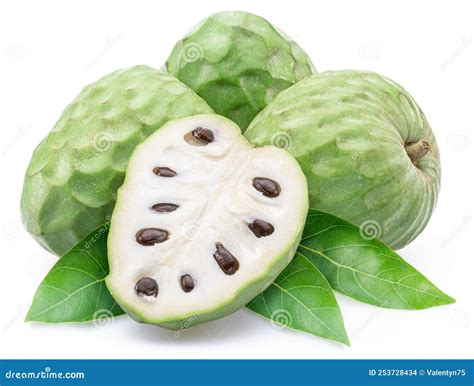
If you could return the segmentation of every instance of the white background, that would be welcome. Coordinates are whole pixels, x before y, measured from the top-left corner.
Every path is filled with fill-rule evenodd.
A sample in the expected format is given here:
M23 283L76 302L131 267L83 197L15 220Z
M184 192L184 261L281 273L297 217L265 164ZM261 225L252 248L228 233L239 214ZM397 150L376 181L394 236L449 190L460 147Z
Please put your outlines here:
M5 1L0 4L0 227L1 256L0 265L0 356L6 358L380 358L472 358L474 293L473 213L474 87L474 31L472 2L396 1L257 1L253 0L217 1L81 1ZM338 295L352 344L350 348L302 333L278 329L262 318L244 309L224 319L191 329L176 338L171 332L152 326L140 325L123 316L106 325L51 325L25 324L23 320L37 286L57 259L37 245L21 227L19 207L23 176L33 149L54 124L61 111L85 85L116 69L142 63L159 67L165 60L176 40L200 20L213 12L230 9L246 10L262 15L293 37L312 57L318 70L356 68L377 71L401 83L421 105L435 132L442 152L443 182L438 206L426 231L400 254L458 301L453 305L422 311L381 310Z

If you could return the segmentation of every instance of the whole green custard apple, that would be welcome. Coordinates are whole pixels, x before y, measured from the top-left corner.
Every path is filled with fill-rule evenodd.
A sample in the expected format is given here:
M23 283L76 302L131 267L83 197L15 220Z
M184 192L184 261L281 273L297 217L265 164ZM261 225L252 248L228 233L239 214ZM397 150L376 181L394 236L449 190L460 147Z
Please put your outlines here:
M43 247L58 255L64 254L86 235L109 219L116 200L116 191L123 182L129 158L134 148L168 120L199 113L213 113L212 109L190 89L170 74L145 66L138 66L114 72L86 87L64 111L52 130L35 149L26 173L21 201L22 218L27 229Z
M438 146L432 131L423 113L411 96L398 84L376 73L357 71L329 71L305 79L278 95L274 102L261 112L250 125L245 135L254 145L274 144L287 149L299 162L308 180L310 206L319 210L331 213L359 226L366 237L379 238L395 249L401 248L416 238L425 227L435 207L440 186L440 163Z
M106 283L111 293L122 308L138 321L158 325L175 330L222 317L239 309L268 287L292 259L301 237L308 209L307 181L297 161L285 151L273 146L254 148L247 141L236 124L220 115L198 115L169 122L136 148L130 160L124 184L119 189L108 238L108 255L110 270Z
M177 43L171 53L166 64L166 69L191 88L199 95L219 114L227 117L237 123L244 132L251 120L283 90L315 72L314 68L309 57L297 44L262 17L239 11L216 13L200 23L184 38Z

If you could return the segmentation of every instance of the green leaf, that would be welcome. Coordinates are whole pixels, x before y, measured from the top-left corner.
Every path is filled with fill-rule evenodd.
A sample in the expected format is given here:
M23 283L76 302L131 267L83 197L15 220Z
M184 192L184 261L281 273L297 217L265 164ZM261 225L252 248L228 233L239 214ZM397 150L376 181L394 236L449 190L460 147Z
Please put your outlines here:
M343 319L337 301L329 284L313 262L298 251L289 266L282 272L271 286L247 305L249 309L271 320L276 326L280 325L307 332L328 339L337 341L349 345L349 341L344 326Z
M49 272L38 288L25 321L35 321L49 323L72 322L83 322L116 316L124 313L109 293L104 281L108 273L107 246L108 223L92 232L62 257Z
M301 242L298 251L305 256L316 265L329 282L332 288L359 301L384 308L407 309L413 309L417 310L452 303L456 301L441 291L424 276L382 242L368 237L357 227L345 221L325 213L310 209Z

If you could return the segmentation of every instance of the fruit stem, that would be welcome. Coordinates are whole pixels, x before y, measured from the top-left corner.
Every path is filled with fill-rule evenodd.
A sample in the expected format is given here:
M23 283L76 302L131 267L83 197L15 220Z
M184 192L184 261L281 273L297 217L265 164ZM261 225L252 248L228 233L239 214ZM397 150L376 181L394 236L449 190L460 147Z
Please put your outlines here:
M405 147L407 154L414 164L415 163L420 159L430 152L430 146L428 142L423 140L419 140L421 141L406 144Z

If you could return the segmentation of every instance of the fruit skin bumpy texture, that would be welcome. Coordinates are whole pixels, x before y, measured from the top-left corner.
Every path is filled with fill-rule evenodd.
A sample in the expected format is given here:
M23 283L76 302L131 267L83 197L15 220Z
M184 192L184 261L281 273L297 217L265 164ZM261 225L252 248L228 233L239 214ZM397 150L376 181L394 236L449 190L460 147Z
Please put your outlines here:
M437 143L425 116L413 99L402 87L390 80L374 73L348 70L322 73L303 80L280 94L275 101L260 113L250 125L245 135L254 145L273 144L287 149L299 162L308 180L311 207L333 214L359 226L366 236L380 239L393 248L399 249L411 242L425 227L435 207L440 185L440 163Z
M308 209L307 181L297 161L285 151L273 146L254 148L243 137L238 126L222 116L206 114L183 118L169 122L136 148L130 160L124 184L120 187L108 238L108 256L110 271L106 283L115 300L136 320L176 330L219 318L238 310L267 288L292 259L300 240Z
M190 34L176 44L166 64L166 69L190 87L208 103L218 114L223 115L237 123L244 132L251 120L283 90L315 72L314 68L308 56L298 45L263 18L246 12L233 11L214 14L206 19L194 28Z
M89 232L109 220L116 198L116 190L122 184L130 155L136 146L170 119L201 113L212 113L212 109L191 90L170 74L145 66L137 66L129 69L116 71L86 87L80 94L65 110L53 129L35 150L26 173L21 201L22 218L27 229L43 247L58 255L62 255L76 244Z

